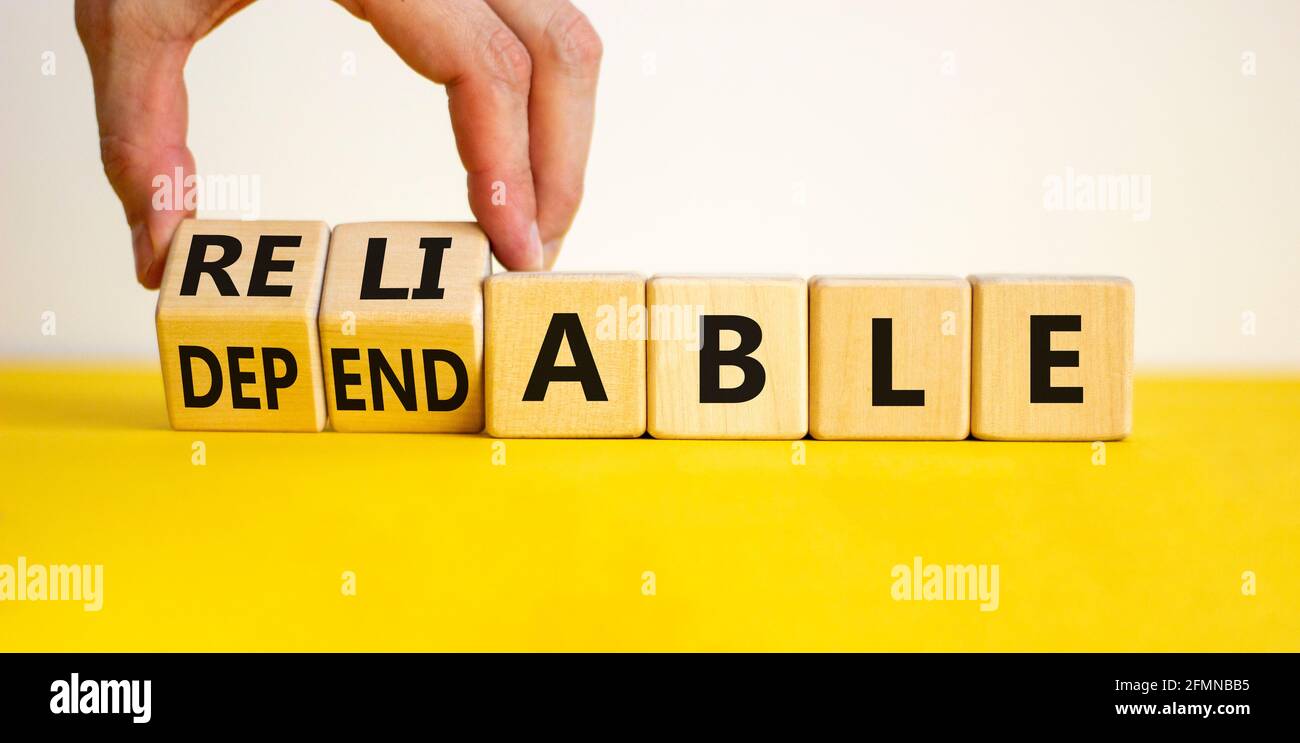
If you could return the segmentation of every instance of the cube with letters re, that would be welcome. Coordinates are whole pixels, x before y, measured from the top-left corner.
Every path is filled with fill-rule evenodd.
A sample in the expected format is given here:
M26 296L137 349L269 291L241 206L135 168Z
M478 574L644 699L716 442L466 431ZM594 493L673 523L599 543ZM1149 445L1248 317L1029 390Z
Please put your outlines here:
M799 439L808 431L808 348L807 281L794 277L655 276L646 284L649 316L648 429L655 438L710 439Z
M810 431L818 439L962 440L969 434L971 289L967 279L952 277L875 277L819 276L810 280Z
M636 274L511 273L492 276L486 284L485 304L489 336L486 357L487 432L496 437L638 437L646 429L645 281Z
M342 224L333 229L319 317L326 395L332 427L338 431L443 432L477 432L483 429L483 281L491 271L489 242L475 223L391 222Z
M1126 437L1131 431L1134 310L1134 290L1130 281L1118 277L982 275L969 277L973 288L972 409L971 430L977 438L995 440L1114 440Z
M168 255L157 304L156 323L167 407L172 427L185 430L320 431L326 420L316 320L329 235L327 224L316 221L215 221L187 219L179 225Z

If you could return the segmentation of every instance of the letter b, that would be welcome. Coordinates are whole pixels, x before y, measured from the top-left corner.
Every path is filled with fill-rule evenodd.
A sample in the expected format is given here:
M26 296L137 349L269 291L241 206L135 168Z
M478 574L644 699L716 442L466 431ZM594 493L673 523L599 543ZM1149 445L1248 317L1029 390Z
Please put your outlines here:
M766 381L766 372L761 363L750 355L762 344L762 329L754 319L738 315L701 315L701 347L699 359L699 398L701 403L743 403L754 399L762 392ZM730 388L721 388L720 371L723 365L738 367L743 373L744 379L740 385ZM741 338L736 348L726 351L721 350L720 332L725 329L736 332Z

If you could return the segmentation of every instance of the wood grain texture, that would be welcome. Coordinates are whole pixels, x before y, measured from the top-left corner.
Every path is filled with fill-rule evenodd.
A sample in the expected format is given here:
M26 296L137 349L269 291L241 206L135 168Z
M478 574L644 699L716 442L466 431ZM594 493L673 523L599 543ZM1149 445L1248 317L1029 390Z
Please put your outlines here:
M965 439L969 433L970 378L970 285L965 278L937 277L872 277L818 276L809 281L810 355L810 432L818 439L945 440ZM889 320L892 379L881 380L880 391L872 373L876 319ZM895 404L885 389L919 391L908 396L910 405Z
M616 438L641 436L646 428L645 280L639 275L624 274L511 273L494 275L486 282L485 303L488 329L486 401L488 434L497 437ZM589 399L587 388L579 381L549 381L540 399L524 400L549 331L557 315L575 315L580 325L567 328L581 333L596 369L605 400ZM544 357L546 367L574 367L574 340L566 331L555 355Z
M986 275L969 277L973 287L972 432L977 438L993 440L1112 440L1124 438L1131 432L1133 355L1134 289L1127 279L1115 277ZM1051 387L1082 387L1082 403L1031 401L1031 316L1078 316L1080 330L1050 332L1051 353L1077 351L1077 367L1059 366L1050 370Z
M332 428L339 431L453 432L475 433L483 429L483 281L491 270L489 242L476 223L390 222L337 225L333 231L319 319L327 400ZM421 287L427 263L437 258L430 250L441 250L436 286ZM362 288L371 245L383 255L371 257L372 269L382 266L367 293ZM389 368L399 383L396 387L388 376ZM461 365L461 378L453 364Z
M155 314L167 407L172 427L184 430L320 431L326 420L316 319L330 231L324 222L250 221L214 221L187 219L177 228L165 267ZM211 354L219 371L220 394L210 406L186 405L182 387L181 346L198 347ZM238 296L223 295L213 274L200 274L192 296L182 296L182 284L192 247L201 261L218 262L227 249L195 235L238 240L238 258L220 270ZM260 241L264 236L297 239L298 245L280 245L267 251L276 269L262 273L267 287L288 287L288 296L247 296ZM186 364L192 374L192 393L200 399L213 389L212 366L194 357ZM288 362L266 352L267 348L284 349L297 369L290 385ZM231 354L247 348L246 356L234 360L240 380L231 380ZM286 387L268 390L267 377L283 377Z
M655 276L646 283L650 318L648 393L648 430L656 438L734 439L798 439L806 435L808 427L808 325L806 280L794 277ZM760 394L746 402L701 402L701 315L736 315L752 319L762 329L761 343L751 355L762 365L766 379ZM736 388L746 376L739 367L723 365L718 376L722 388ZM719 347L723 350L735 349L740 340L737 332L721 331Z

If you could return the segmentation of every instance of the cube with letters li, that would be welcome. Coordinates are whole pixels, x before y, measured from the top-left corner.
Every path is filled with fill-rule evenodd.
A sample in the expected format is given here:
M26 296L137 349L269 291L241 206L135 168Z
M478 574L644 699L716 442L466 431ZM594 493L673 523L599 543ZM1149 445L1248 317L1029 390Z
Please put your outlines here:
M332 427L339 431L474 432L483 429L482 368L484 337L482 285L491 268L488 239L474 223L395 222L343 224L333 230L319 318L327 401Z
M973 277L972 432L977 438L995 440L1115 440L1127 436L1131 429L1134 314L1134 289L1129 280L1115 277L986 275Z
M511 273L493 276L486 284L485 303L489 336L486 357L487 431L495 437L638 437L646 428L646 389L644 279L634 274Z
M810 280L810 431L817 439L957 440L969 434L971 288L966 279L942 277L871 277L821 276Z
M799 439L808 430L808 347L807 282L795 277L758 277L656 276L646 284L649 316L648 430L656 438L734 439Z
M173 428L189 430L321 431L326 419L316 321L329 234L326 223L313 221L211 221L187 219L178 227L165 266L155 315L167 406Z

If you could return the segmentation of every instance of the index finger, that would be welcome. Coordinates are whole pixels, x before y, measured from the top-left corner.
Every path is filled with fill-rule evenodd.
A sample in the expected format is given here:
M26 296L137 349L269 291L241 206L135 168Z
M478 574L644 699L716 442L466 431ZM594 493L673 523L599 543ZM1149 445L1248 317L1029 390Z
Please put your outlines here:
M552 266L581 201L594 120L596 86L603 49L598 35L584 14L566 0L487 0L489 4L526 45L533 61L532 82L529 105L530 154L538 203L538 218L547 267Z
M364 4L364 14L384 40L418 73L447 87L451 119L461 160L468 174L468 194L471 207L490 240L499 261L510 270L539 270L543 264L543 249L537 219L537 206L529 154L528 103L532 65L528 52L520 40L487 5L476 0L451 0L439 3L372 0Z

